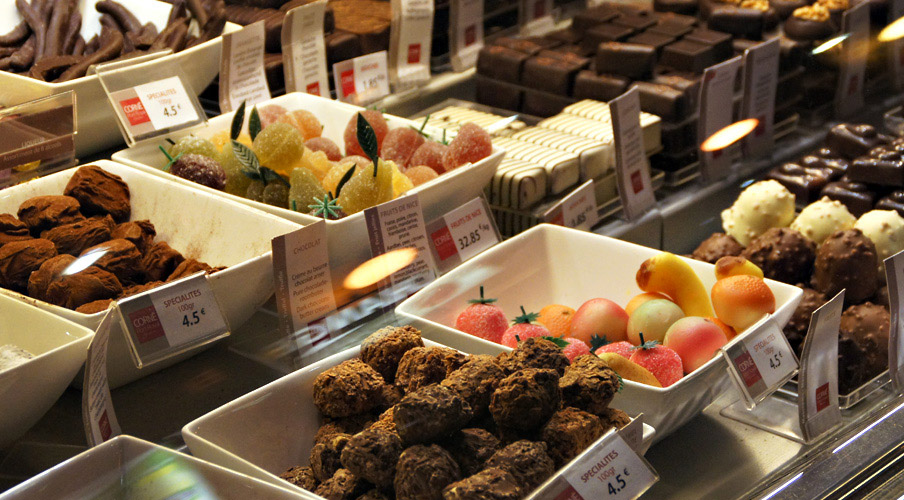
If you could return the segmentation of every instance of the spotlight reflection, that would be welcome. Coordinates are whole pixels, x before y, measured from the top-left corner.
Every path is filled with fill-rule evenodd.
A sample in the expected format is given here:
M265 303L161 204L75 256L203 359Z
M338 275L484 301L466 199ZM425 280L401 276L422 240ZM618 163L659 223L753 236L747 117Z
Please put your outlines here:
M365 288L374 284L411 264L417 256L418 252L416 248L409 247L391 251L373 258L365 262L353 270L344 280L344 287L353 290Z
M750 118L731 124L716 132L708 138L701 144L700 149L705 152L711 152L720 150L730 146L743 138L755 130L760 121L754 118Z

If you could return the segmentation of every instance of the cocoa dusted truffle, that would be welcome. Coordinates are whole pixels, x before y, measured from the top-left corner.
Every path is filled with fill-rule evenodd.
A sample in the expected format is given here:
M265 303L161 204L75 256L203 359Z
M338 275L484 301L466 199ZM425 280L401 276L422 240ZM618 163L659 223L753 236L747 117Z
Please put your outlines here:
M131 241L144 254L153 243L156 233L154 225L148 220L139 220L120 223L114 228L111 235L111 239L125 239Z
M509 472L495 468L490 468L451 484L443 490L443 500L517 500L523 497L523 492L514 476Z
M142 255L134 244L125 239L117 239L108 241L86 249L81 255L83 257L90 254L102 253L102 255L95 261L94 265L113 274L123 283L134 283L140 281L142 273ZM154 279L151 281L160 281Z
M0 246L10 242L27 240L32 238L29 232L28 226L11 214L0 214Z
M560 393L558 385L559 378L554 370L530 368L516 372L502 380L491 397L490 410L494 420L498 426L522 431L531 431L540 428L552 415L559 408L560 400Z
M156 281L152 281L144 284L134 285L124 287L122 293L119 297L120 299L125 298L145 292L164 284L163 282Z
M36 271L32 272L29 278L27 288L29 296L40 300L46 300L46 291L51 282L59 278L62 274L71 264L77 260L74 256L66 254L61 254L46 260L41 265Z
M461 478L459 467L447 451L438 445L415 445L404 450L397 465L397 471L394 483L397 500L442 500L442 492L445 487Z
M314 493L329 500L355 500L360 496L366 493L371 487L367 482L362 479L357 477L349 471L345 469L339 469L332 477L322 483L315 489Z
M433 384L419 389L406 395L394 408L393 418L397 431L405 444L433 441L447 437L465 425L472 418L472 411L469 405L455 390L437 384Z
M488 431L478 428L472 428L459 430L444 442L444 446L458 463L463 475L472 475L483 469L486 462L500 447L500 441Z
M889 311L885 307L866 302L866 303L849 307L842 313L840 330L843 336L850 338L862 346L866 352L868 376L871 378L888 368L888 354L890 319Z
M384 383L380 375L369 366L357 359L351 359L325 371L316 377L314 381L313 393L314 403L323 414L330 417L346 417L370 411L379 404Z
M518 347L509 353L499 355L499 362L507 374L513 373L526 368L552 369L561 377L569 363L568 359L559 347L549 340L537 337L533 337L519 343Z
M379 416L376 421L369 425L368 428L380 429L398 434L398 430L394 420L395 406L388 409L381 414Z
M368 336L361 344L361 360L376 370L384 379L388 383L393 383L399 363L406 352L414 348L424 346L420 331L412 326L407 325L401 327L389 326L383 328Z
M797 231L789 228L771 228L751 242L749 246L740 255L755 264L763 271L765 277L790 284L806 281L811 274L816 252L816 247L814 243Z
M877 253L873 242L858 229L848 229L834 232L821 245L817 253L813 278L814 288L828 297L833 296L843 289L846 289L845 304L857 304L872 296L879 286Z
M90 266L80 272L63 276L49 284L46 293L46 301L56 305L71 309L75 309L90 302L107 299L114 299L122 293L122 287L115 275L94 266Z
M372 414L362 414L349 417L334 419L327 419L316 432L314 440L315 443L322 442L337 434L346 434L353 435L363 430L372 424L374 420Z
M159 242L152 245L144 255L141 263L148 280L153 281L165 281L185 259L181 253L171 248L167 242Z
M320 482L314 477L312 469L309 467L296 466L289 469L279 475L280 478L285 480L294 485L313 492Z
M349 434L335 434L325 441L315 444L312 449L310 454L309 461L314 477L319 481L325 481L334 475L338 469L342 468L341 459L341 454L343 450L347 445L351 437Z
M692 254L692 258L702 261L714 264L723 256L738 256L743 252L744 248L735 238L730 235L723 233L714 233L696 248Z
M112 230L115 224L111 216L95 217L68 224L57 226L41 233L41 237L52 241L60 254L80 255L85 249L102 243L110 239Z
M575 359L573 363L565 369L565 374L559 379L559 387L561 391L563 404L570 406L598 415L602 414L606 409L620 386L619 376L601 359L595 355L582 355Z
M381 488L392 487L398 461L403 450L401 439L397 434L379 429L367 429L351 437L341 452L341 460L342 466L358 476Z
M623 411L612 407L604 409L606 410L599 415L602 425L608 430L609 427L614 427L620 429L632 422L630 416Z
M394 497L377 489L372 489L356 499L358 500L393 500Z
M214 272L214 268L205 263L194 259L190 258L181 262L166 279L167 282L174 281L194 274L202 271L208 273Z
M547 480L555 471L555 464L548 454L546 444L541 442L534 442L526 440L519 440L496 452L487 462L487 468L497 468L511 473L522 487L522 491L530 492Z
M77 312L90 315L106 311L110 306L113 301L112 299L105 299L101 300L93 301L78 307L74 310Z
M118 222L123 222L129 220L131 212L129 187L121 178L94 165L90 165L78 168L64 188L64 194L76 198L81 205L81 212L86 215L110 215Z
M812 314L827 301L826 296L815 290L810 288L803 288L802 298L787 324L784 328L784 332L792 348L799 357L801 355L804 339L808 331Z
M432 384L441 382L448 374L457 369L466 362L466 356L453 349L442 347L418 347L407 350L399 362L394 382L408 392Z
M505 375L502 369L491 355L473 355L462 367L450 374L441 384L457 391L470 405L475 416L479 416L488 411L491 395Z
M554 461L557 467L561 467L578 455L601 436L606 429L596 415L570 407L567 407L556 412L544 426L541 433L542 439L547 445L547 452Z
M37 236L42 232L56 226L75 222L85 219L79 211L80 206L78 200L72 197L55 195L53 196L39 196L28 199L20 205L17 213L19 220L27 225L32 235Z
M38 269L47 260L57 255L56 248L51 241L44 239L32 239L7 243L0 248L0 286L17 291L23 292L27 290L28 280L32 272Z

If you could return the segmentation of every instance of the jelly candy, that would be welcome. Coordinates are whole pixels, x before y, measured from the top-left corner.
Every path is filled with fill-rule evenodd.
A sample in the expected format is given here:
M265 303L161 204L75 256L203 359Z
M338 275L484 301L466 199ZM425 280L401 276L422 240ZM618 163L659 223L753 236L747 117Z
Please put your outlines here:
M318 180L322 180L332 168L334 163L328 159L326 153L319 151L314 151L306 149L303 157L301 161L300 166L309 170L316 176Z
M302 135L305 141L321 136L323 126L314 114L305 110L297 110L286 113L279 117L277 121L290 124L298 130Z
M306 211L308 207L312 202L314 198L318 199L322 199L327 193L317 178L308 170L304 168L297 168L292 171L290 178L290 187L288 195L289 203L289 208L298 211Z
M287 110L281 106L274 104L271 104L258 108L258 115L259 113L262 128L266 128L270 125L278 121L287 114Z
M231 148L224 149L219 156L219 162L226 176L225 189L226 192L237 196L244 197L252 180L242 172L244 167L235 156Z
M210 157L198 154L189 153L187 154L182 154L173 164L170 168L170 173L177 176L217 190L223 190L226 185L227 176L223 168L217 161Z
M260 164L284 175L288 175L292 169L298 166L304 154L304 142L300 133L289 124L278 122L262 130L253 141L252 148L257 156Z
M392 161L385 162L392 167L392 195L393 199L396 198L414 187L412 182Z
M269 182L264 188L262 192L262 202L266 204L282 208L288 208L288 203L289 187L281 182Z
M470 123L465 123L460 129L457 136L451 142L448 149L443 156L443 166L446 171L453 169L468 163L475 163L492 154L492 145L491 138L487 132L476 124Z
M395 162L401 168L405 168L409 166L409 160L416 151L425 141L423 135L416 130L409 128L398 128L389 131L383 141L380 155L383 159Z
M443 164L443 156L449 147L439 142L430 141L426 141L423 145L418 148L409 160L409 166L427 166L434 170L437 174L441 174L445 172Z
M264 183L258 180L254 180L249 183L244 197L250 200L261 202L263 202L263 195L265 187Z
M218 150L216 146L209 140L191 135L182 138L175 143L169 150L169 154L174 158L180 154L195 154L204 156L215 159L217 158Z
M352 155L367 156L358 142L357 135L357 120L358 112L350 120L345 130L344 135L345 149L346 155ZM364 110L361 113L373 129L377 139L378 151L389 129L387 123L381 112L374 110Z
M439 176L432 168L422 165L409 168L405 171L405 175L409 178L414 186L418 186L436 178Z
M392 199L392 167L380 159L376 177L373 171L373 163L365 168L359 168L341 190L338 200L346 213L353 214Z
M328 159L335 162L342 159L342 154L337 144L328 138L322 137L316 137L306 141L304 146L313 151L321 151L325 153Z

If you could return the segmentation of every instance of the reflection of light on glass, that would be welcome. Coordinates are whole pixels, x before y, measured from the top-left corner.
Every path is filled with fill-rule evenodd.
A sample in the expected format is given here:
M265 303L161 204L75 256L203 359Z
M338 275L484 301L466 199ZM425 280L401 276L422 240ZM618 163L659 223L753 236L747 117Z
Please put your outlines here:
M391 251L371 259L365 262L356 268L345 278L344 283L345 287L352 290L364 288L374 284L411 264L415 259L417 255L417 248L410 247Z
M879 42L889 42L904 37L904 17L901 17L884 28L879 34L877 38Z
M76 274L90 267L108 252L108 248L98 248L87 253L78 258L74 262L64 269L61 275L65 276L68 275Z
M797 480L802 476L803 472L800 472L777 488L767 496L762 499L764 500L768 500L773 497L786 488L791 484Z
M700 148L702 151L709 152L720 150L732 145L756 129L759 122L756 118L749 118L729 125L714 133L701 144Z
M897 407L853 436L849 439L834 449L832 453L836 454L843 449L856 440L871 429L880 423L896 413L903 408L904 408L904 404L902 404Z
M812 54L815 55L825 52L840 44L843 41L851 35L847 33L831 39L818 46L812 50Z

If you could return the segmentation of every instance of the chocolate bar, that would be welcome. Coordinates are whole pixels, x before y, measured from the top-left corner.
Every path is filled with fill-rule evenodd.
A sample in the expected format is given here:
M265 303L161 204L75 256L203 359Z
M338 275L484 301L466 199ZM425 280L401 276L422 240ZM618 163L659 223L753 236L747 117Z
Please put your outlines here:
M575 81L574 94L575 99L592 99L602 101L608 101L617 97L627 90L630 80L621 76L604 74L598 75L593 71L585 70L578 73Z
M497 80L513 83L519 83L525 63L530 57L529 55L503 46L491 45L482 48L478 54L477 69L477 73Z
M678 121L687 116L687 105L684 99L684 93L669 86L642 81L634 82L634 85L638 90L641 110L658 116L667 121Z
M606 73L619 75L636 80L651 78L656 60L656 52L653 47L636 44L613 42L607 42L599 45L596 57L596 69L598 73Z

